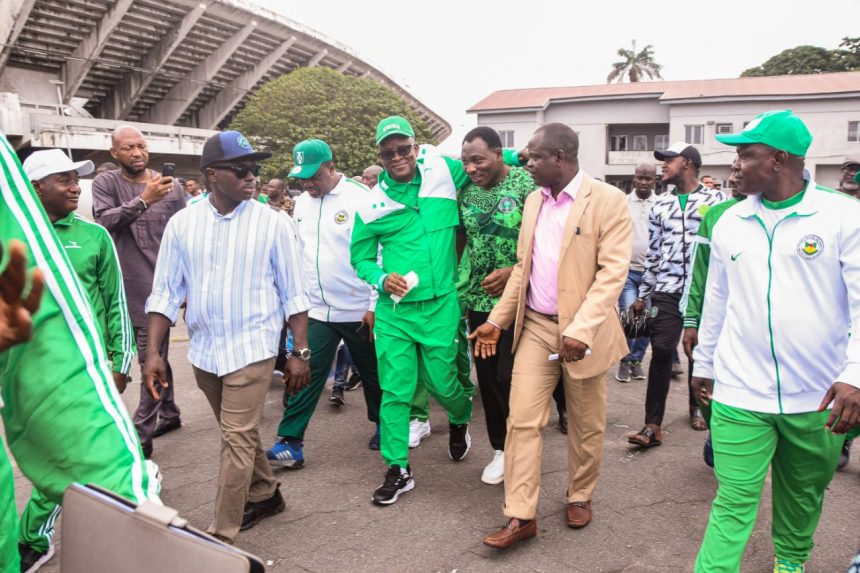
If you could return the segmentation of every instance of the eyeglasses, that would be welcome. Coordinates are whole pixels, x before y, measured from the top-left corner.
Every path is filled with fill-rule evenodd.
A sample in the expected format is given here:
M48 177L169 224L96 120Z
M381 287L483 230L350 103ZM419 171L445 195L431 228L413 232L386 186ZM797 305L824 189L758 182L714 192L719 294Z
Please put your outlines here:
M227 170L232 171L235 176L239 179L245 179L250 171L256 177L258 177L261 171L261 166L257 164L250 167L241 165L214 165L209 167L218 170Z
M408 157L412 152L413 148L413 144L407 144L396 147L393 151L388 149L379 151L378 155L382 160L389 161L393 159L397 154L402 158Z

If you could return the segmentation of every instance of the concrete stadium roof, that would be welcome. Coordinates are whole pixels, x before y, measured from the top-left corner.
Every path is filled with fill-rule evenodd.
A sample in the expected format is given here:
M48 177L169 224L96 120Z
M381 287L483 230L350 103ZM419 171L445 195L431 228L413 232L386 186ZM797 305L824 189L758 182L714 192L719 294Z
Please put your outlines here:
M85 109L97 118L211 129L223 128L243 106L254 87L300 67L326 66L350 75L368 77L392 87L419 117L426 121L434 135L441 140L452 132L449 124L376 67L359 57L353 50L301 24L245 0L108 0L6 0L0 19L0 75L7 66L58 73L63 82L63 99L86 98Z

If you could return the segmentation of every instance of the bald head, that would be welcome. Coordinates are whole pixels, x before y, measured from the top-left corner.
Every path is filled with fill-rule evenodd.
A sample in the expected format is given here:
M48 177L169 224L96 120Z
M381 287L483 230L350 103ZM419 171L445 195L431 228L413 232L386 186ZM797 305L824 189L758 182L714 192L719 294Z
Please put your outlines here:
M652 164L648 162L643 162L636 166L633 181L635 194L642 199L646 199L651 196L656 182L656 167Z
M120 140L131 137L143 139L144 138L142 132L138 129L132 126L119 126L113 131L111 136L112 146L116 149Z
M112 134L112 146L110 150L111 155L126 175L136 181L145 177L147 173L146 169L148 164L148 148L142 133L137 128L130 126L119 126Z
M564 152L564 162L578 162L578 147L579 145L577 133L567 125L559 123L550 123L539 128L535 133L534 138L540 137L539 147L551 153L562 151Z
M636 166L635 170L635 174L649 175L656 178L656 166L651 163L647 162L642 162Z
M364 183L369 187L374 187L378 182L378 178L383 170L381 166L375 165L371 165L364 170L361 177Z
M275 178L268 181L265 188L265 191L267 195L272 202L277 202L281 200L285 193L286 187L283 180Z

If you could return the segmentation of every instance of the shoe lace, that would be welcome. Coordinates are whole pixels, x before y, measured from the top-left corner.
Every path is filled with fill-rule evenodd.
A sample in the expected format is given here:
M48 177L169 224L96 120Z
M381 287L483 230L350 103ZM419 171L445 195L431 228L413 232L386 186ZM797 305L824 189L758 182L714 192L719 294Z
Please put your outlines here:
M776 558L774 566L773 573L803 573L805 567L801 564L796 564L785 560L780 558Z

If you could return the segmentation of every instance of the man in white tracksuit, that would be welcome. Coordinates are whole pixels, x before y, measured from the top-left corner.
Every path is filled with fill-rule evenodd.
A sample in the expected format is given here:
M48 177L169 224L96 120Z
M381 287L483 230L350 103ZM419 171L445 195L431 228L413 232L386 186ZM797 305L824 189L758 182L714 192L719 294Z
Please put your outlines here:
M774 572L802 572L813 548L813 535L819 521L824 492L833 475L846 432L860 424L860 340L848 335L860 320L860 202L803 178L804 158L813 138L801 120L790 111L774 111L759 115L739 134L716 136L722 143L737 146L744 191L750 198L729 208L714 226L698 346L694 353L694 388L710 406L715 468L719 486L695 569L697 573L737 572L755 521L760 496L769 468L772 472Z

